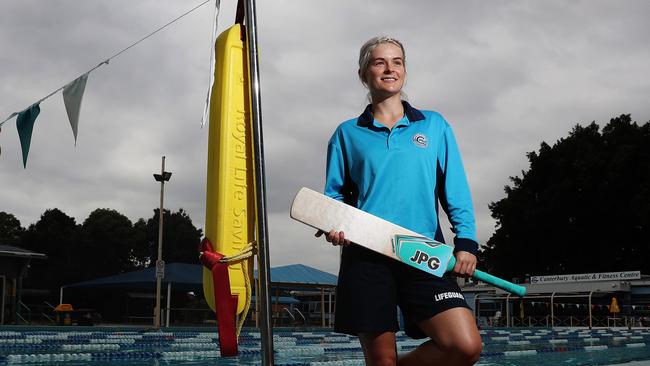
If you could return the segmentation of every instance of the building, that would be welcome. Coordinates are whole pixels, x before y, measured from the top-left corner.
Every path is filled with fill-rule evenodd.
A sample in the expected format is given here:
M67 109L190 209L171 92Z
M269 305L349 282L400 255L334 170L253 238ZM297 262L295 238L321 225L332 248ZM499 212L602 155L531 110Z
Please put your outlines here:
M463 286L464 293L478 320L480 325L507 326L583 326L589 327L634 326L650 326L650 276L644 276L638 271L623 271L619 272L572 274L544 276L533 276L526 279L522 285L527 289L526 296L519 298L504 291L482 283L469 282Z
M62 287L60 303L71 303L76 312L92 313L93 317L103 322L152 324L153 318L156 282L155 277L155 266L141 270L123 273L67 285ZM337 276L302 264L295 264L271 268L270 299L271 315L273 326L330 326L333 316ZM180 325L196 325L211 324L215 322L213 311L209 309L203 297L203 266L197 264L177 263L170 263L165 266L165 274L162 280L163 292L162 318L165 324ZM256 297L255 281L251 281L252 299L246 322L247 326L257 326L259 308ZM78 319L78 314L73 314L73 320Z
M46 259L46 254L33 252L22 248L6 245L0 245L0 324L28 323L29 319L24 318L21 299L22 297L22 283L32 259Z

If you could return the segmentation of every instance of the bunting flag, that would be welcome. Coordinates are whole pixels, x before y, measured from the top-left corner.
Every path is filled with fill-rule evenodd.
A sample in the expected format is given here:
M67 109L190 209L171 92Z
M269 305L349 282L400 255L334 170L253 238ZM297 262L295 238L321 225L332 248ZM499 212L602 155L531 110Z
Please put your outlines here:
M64 87L62 93L69 120L73 133L76 146L77 136L79 113L88 75L87 72Z
M40 103L62 90L64 102L76 144L77 139L78 123L80 107L84 92L88 76L91 72L104 65L108 65L109 61L117 57L123 53L154 35L160 31L181 19L212 0L206 0L162 26L101 62L96 66L74 80L62 87L60 87L39 100L23 111L11 113L5 120L0 121L0 128L9 120L17 116L16 122L22 150L24 168L26 168L27 157L29 152L34 123L40 112ZM216 0L215 20L213 34L216 34L217 24L217 16L219 12L220 4L220 0ZM204 112L204 121L207 117L206 112ZM212 79L209 84L212 85ZM214 45L214 41L210 45Z
M31 140L32 133L34 124L36 119L40 112L40 108L38 103L28 108L22 112L18 113L16 124L18 132L21 145L24 168L26 168L26 163L29 151Z

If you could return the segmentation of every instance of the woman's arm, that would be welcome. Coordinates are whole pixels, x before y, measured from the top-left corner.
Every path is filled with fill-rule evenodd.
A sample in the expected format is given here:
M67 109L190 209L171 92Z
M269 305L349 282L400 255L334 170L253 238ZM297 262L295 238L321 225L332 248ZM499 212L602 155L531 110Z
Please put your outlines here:
M338 139L336 133L330 140L328 144L326 167L326 173L324 193L325 195L340 201L344 201L343 189L346 175L345 166L345 159Z
M471 276L476 268L476 255L478 248L473 207L470 191L459 150L456 141L450 126L446 126L440 146L438 163L442 178L439 183L439 189L441 205L447 214L452 225L452 229L456 235L454 239L455 246L456 262L453 271L461 276Z
M335 134L328 143L325 186L324 194L340 201L344 201L343 187L346 173L344 156L338 139ZM349 245L350 241L345 238L344 232L332 230L325 237L326 241L335 245ZM325 233L319 229L314 236L319 237Z

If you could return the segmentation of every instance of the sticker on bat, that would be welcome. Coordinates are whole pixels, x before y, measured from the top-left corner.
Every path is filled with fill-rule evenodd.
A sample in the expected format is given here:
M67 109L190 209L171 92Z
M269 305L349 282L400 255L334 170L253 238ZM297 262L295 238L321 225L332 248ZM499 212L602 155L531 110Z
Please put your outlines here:
M445 272L447 264L453 254L453 248L444 244L425 237L405 235L396 235L393 241L396 255L402 262L439 277L441 277Z

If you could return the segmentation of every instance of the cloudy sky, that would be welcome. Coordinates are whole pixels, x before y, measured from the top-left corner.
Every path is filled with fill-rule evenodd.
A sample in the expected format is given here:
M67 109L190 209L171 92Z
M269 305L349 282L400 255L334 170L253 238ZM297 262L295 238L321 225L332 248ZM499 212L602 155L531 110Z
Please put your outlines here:
M334 273L338 271L338 250L313 237L313 231L287 218L292 195L302 186L322 190L327 139L341 121L358 115L365 105L366 92L356 78L358 47L373 35L389 35L402 40L406 48L408 79L406 91L415 107L440 111L453 126L462 152L473 195L480 242L486 242L495 229L487 204L503 197L503 185L528 166L525 153L537 149L541 141L553 142L567 134L574 124L595 121L602 126L613 117L628 112L638 122L650 121L650 22L650 1L419 1L280 0L257 2L271 262L272 266L302 263ZM15 118L3 125L0 134L0 210L14 214L25 227L37 221L45 209L57 207L81 223L94 208L113 208L134 220L150 217L159 203L159 187L151 175L159 171L162 154L173 177L166 187L165 206L174 211L184 207L198 227L204 227L207 129L200 126L209 75L214 0L90 74L83 101L76 147L60 92L41 103L41 113L35 124L27 169L23 169ZM0 119L20 111L202 1L141 0L84 1L72 0L4 0L0 2ZM221 0L219 31L234 23L234 1Z

